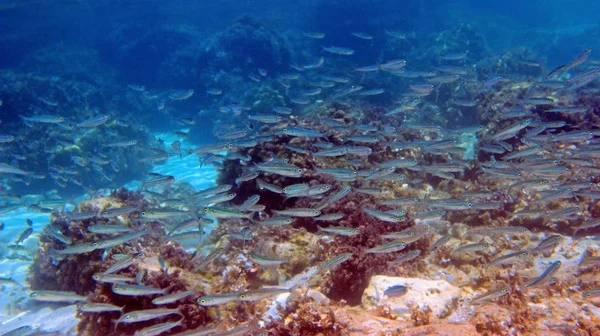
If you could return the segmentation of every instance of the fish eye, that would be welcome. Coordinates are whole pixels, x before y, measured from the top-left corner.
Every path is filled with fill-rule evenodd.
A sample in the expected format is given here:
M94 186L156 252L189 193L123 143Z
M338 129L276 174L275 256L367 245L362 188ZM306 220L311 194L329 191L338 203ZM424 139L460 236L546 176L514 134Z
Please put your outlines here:
M64 120L64 117L60 117L59 120L61 122L65 121Z
M242 299L246 298L246 294L241 294L240 293L239 298Z
M229 196L230 197L235 197L235 194L234 193L230 193Z
M131 318L131 316L126 316L125 319L130 320Z
M287 132L288 130L289 129L285 128L284 127L283 132Z
M145 210L144 212L143 210L141 213L142 216L145 216L146 214Z
M466 207L471 207L474 205L470 202L469 201L466 205L468 206Z
M206 300L204 299L200 299L200 303L204 304L205 302L206 304Z
M233 149L233 143L232 145L231 143L226 146L231 149L232 147Z
M209 210L208 206L207 208L204 208L204 212L208 212Z

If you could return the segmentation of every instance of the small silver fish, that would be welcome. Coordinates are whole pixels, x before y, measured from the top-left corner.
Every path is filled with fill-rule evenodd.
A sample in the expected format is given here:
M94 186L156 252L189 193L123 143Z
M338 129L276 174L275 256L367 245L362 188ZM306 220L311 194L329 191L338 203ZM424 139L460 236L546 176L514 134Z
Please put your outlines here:
M152 304L158 305L169 304L177 301L187 297L193 294L193 292L191 291L183 291L185 292L180 292L158 297L152 300Z
M165 295L169 291L171 287L168 287L164 289L160 289L152 287L146 286L134 285L118 283L113 285L112 289L113 293L125 296L139 296L148 295L161 294Z
M116 322L115 329L119 323L130 323L147 321L159 318L173 314L181 315L181 307L179 308L169 309L159 308L142 310L132 311L121 316Z
M331 227L323 228L317 225L317 227L321 232L325 232L332 233L345 236L352 236L356 235L360 233L360 230L356 228L342 227Z
M201 297L197 299L197 303L201 306L211 306L224 304L232 302L240 301L239 297L239 293L230 293L226 294L217 294Z
M400 251L406 247L406 243L405 243L401 241L394 241L392 242L376 246L372 248L365 250L365 253L388 253Z
M503 287L498 289L489 291L485 293L474 298L470 303L474 305L483 304L509 294L510 292L510 288L508 287Z
M342 263L343 263L348 260L352 257L352 253L345 253L336 256L328 260L322 264L320 265L319 270L333 269Z
M251 253L247 256L249 256L250 260L262 266L274 266L290 262L288 261L290 260L273 257L269 257L261 255L255 253Z
M415 259L421 255L421 250L417 249L410 251L400 256L395 260L391 263L396 264L407 262Z
M71 302L86 301L86 298L77 294L73 292L53 291L35 291L30 294L30 298L38 301L51 302Z
M80 312L93 313L116 312L123 312L123 307L116 306L111 304L101 303L87 303L80 305L78 308Z
M162 323L147 327L141 330L137 330L134 334L134 336L157 336L162 334L172 329L181 325L185 318L181 318L178 322L168 322Z
M453 251L452 254L459 253L479 252L489 248L489 244L487 243L471 243L473 244L468 244L460 246Z

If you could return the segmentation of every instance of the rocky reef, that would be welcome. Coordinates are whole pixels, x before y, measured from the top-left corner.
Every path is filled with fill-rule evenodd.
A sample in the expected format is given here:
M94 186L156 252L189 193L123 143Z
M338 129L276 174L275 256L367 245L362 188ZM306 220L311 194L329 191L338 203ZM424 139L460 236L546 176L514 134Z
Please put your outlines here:
M557 335L567 332L595 332L589 323L596 320L576 288L574 277L566 277L546 288L526 289L523 273L533 277L542 272L549 262L540 262L537 253L528 257L518 275L514 275L515 269L488 265L499 255L514 251L530 249L555 232L564 237L573 233L564 221L556 220L551 223L534 215L530 218L512 216L524 207L530 209L536 198L524 190L515 190L509 193L492 193L484 201L499 205L487 211L462 210L445 212L442 219L423 219L411 217L419 211L408 205L408 219L400 223L385 223L356 210L371 207L392 195L398 198L411 196L440 198L459 197L465 190L473 192L504 189L510 181L483 180L474 175L478 167L475 161L464 169L463 178L454 180L431 178L419 183L411 183L413 172L405 169L406 183L378 181L369 185L384 191L387 195L366 195L354 192L327 208L322 214L343 213L336 227L360 229L359 234L351 237L323 235L316 241L319 253L308 259L315 261L323 261L342 253L352 253L353 257L331 271L329 276L311 279L313 293L316 289L327 303L291 303L298 310L284 318L285 324L276 328L283 334L298 332L298 327L311 335L311 328L322 328L332 334L348 334L366 332L365 326L355 328L342 322L344 313L353 316L353 310L339 307L360 305L370 311L359 313L366 319L375 319L373 315L388 319L383 325L399 320L398 328L406 328L406 323L412 323L412 327L428 334L436 334L447 327L465 334L504 334L512 332L523 333L541 331ZM242 152L256 162L269 161L272 155L298 167L314 169L314 165L335 168L345 167L344 159L314 158L281 148L288 144L310 149L315 140L278 136L272 141ZM381 235L412 229L425 231L402 252L387 254L365 254L364 250L382 244ZM564 239L553 251L566 253L564 259L554 256L554 260L561 260L565 274L586 274L576 266L589 243ZM357 182L341 183L323 174L312 175L307 179L288 179L266 174L258 178L268 183L287 185L303 182L311 185L332 184L332 194L347 185L355 189L369 186ZM306 198L286 200L281 196L263 189L260 193L261 201L268 209L293 208L314 208L319 201ZM315 220L298 218L291 228L276 229L276 236L293 237L298 232L317 232ZM250 167L230 161L220 176L220 183L234 183L235 177L244 173ZM511 293L485 305L471 304L473 299L501 286L509 288ZM493 249L473 254L454 253L465 241L493 243ZM595 204L588 205L584 199L569 199L549 204L548 212L580 206L593 211ZM539 310L554 311L555 304L579 313L557 312L558 316L585 316L584 321L564 323ZM353 116L337 109L327 109L314 112L321 118L334 118L352 126ZM362 168L375 169L373 162L381 162L393 157L391 152L375 146L369 161L362 161ZM337 142L337 133L319 123L311 123L307 117L300 126L322 132L328 141ZM249 181L233 188L240 203L257 189L254 181ZM527 235L505 234L489 236L486 231L507 227L523 227L532 233ZM382 292L393 285L407 285L409 293L399 298L387 298ZM417 250L424 251L411 263L393 264L394 259ZM425 155L422 160L444 163L443 157ZM434 246L434 242L448 234L449 240L444 245ZM417 151L406 151L405 158L423 155ZM471 181L477 180L481 189L472 189ZM279 127L284 128L296 124L292 121ZM486 128L495 129L492 121ZM564 178L577 180L575 175ZM362 110L366 114L375 112Z
M597 82L580 91L571 88L572 79L551 78L531 48L517 47L493 56L483 35L471 23L423 36L386 30L387 41L376 48L377 61L363 68L343 57L354 54L352 48L332 47L298 53L301 45L264 21L245 14L224 30L203 40L199 29L186 25L151 28L132 41L124 38L130 28L139 33L143 27L125 24L105 40L117 53L103 56L124 66L135 61L137 53L152 55L153 61L143 65L155 70L157 79L140 75L141 84L118 85L111 69L95 79L83 72L98 63L98 54L89 50L61 52L62 58L54 61L52 47L27 58L23 66L42 69L43 75L24 71L1 71L4 107L15 111L1 125L17 129L19 136L3 144L0 160L26 171L45 171L49 174L18 174L6 182L12 190L61 186L66 194L85 186L85 190L113 187L143 176L152 163L189 155L218 169L215 189L197 190L171 176L153 173L137 192L123 188L89 196L68 213L65 200L49 198L37 205L53 216L40 237L41 247L31 269L30 285L33 291L60 291L83 296L98 312L79 304L79 333L89 335L140 334L158 323L173 323L170 334L210 327L219 332L260 332L278 335L599 335L600 311L595 300L597 288L599 216L597 150L600 103ZM172 145L153 138L147 130L152 126L178 138ZM90 128L76 124L104 114L108 121ZM51 69L73 62L70 72L53 76ZM132 322L127 319L141 311L159 316ZM199 148L180 148L183 138L203 143ZM35 107L16 106L21 98ZM322 187L324 192L309 194L313 187ZM161 303L180 292L185 296ZM400 54L411 61L392 60ZM585 112L569 111L582 105ZM285 187L306 191L295 194ZM159 56L160 46L170 51Z
M82 188L95 189L106 186L119 186L133 179L140 179L149 168L149 164L140 159L150 154L147 148L158 146L146 127L140 125L132 115L119 112L129 104L119 99L124 88L117 83L115 71L101 63L96 52L89 49L76 49L62 46L44 48L29 55L19 68L2 70L0 74L3 108L11 112L3 115L1 127L3 134L15 134L13 141L3 143L3 149L0 154L0 161L19 168L31 174L16 176L8 181L12 193L25 194L27 190L47 190L58 189L61 196L70 197L85 190ZM106 118L103 124L97 127L82 126L85 122L100 117ZM90 68L98 69L99 73L93 77L88 72ZM46 116L46 121L35 120L40 116ZM128 146L127 141L136 141ZM65 69L59 73L55 69ZM33 73L28 69L36 69Z

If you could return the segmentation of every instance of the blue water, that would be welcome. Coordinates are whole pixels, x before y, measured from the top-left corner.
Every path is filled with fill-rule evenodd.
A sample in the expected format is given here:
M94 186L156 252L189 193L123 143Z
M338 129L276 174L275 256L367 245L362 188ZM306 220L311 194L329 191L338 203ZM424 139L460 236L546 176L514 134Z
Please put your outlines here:
M38 49L59 44L64 47L92 48L98 52L101 61L118 69L119 77L125 82L138 82L161 85L174 80L165 75L158 75L170 58L187 45L209 39L232 24L234 20L244 14L251 14L284 34L291 34L300 29L321 31L329 35L327 43L359 43L348 38L347 31L360 28L364 31L394 29L422 34L434 33L447 28L469 24L484 35L493 51L516 45L546 45L539 55L547 55L555 62L565 62L572 53L583 45L594 46L598 28L596 14L600 5L593 1L505 1L500 2L462 1L394 1L390 0L372 1L363 0L337 1L245 1L231 0L215 2L175 1L60 1L56 2L31 0L17 2L4 0L0 5L0 18L2 33L0 48L3 57L0 67L14 67L20 65ZM61 69L53 69L56 75L60 75Z

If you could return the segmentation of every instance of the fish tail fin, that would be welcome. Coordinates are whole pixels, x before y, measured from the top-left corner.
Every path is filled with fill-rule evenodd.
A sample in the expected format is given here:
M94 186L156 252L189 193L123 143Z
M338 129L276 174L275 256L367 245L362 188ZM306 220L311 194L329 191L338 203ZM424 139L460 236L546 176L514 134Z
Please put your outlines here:
M112 322L116 322L114 328L115 333L117 328L121 320L121 318L120 318L118 319L114 320L116 319L111 320Z
M171 284L171 285L167 287L162 290L163 295L166 295L175 285L176 284Z
M59 262L65 258L60 254L58 250L53 249L51 250L50 250L46 253L49 258L54 262L52 263Z
M285 281L286 283L287 277L285 275L281 275L281 273L278 278L278 286L283 287L285 286Z

